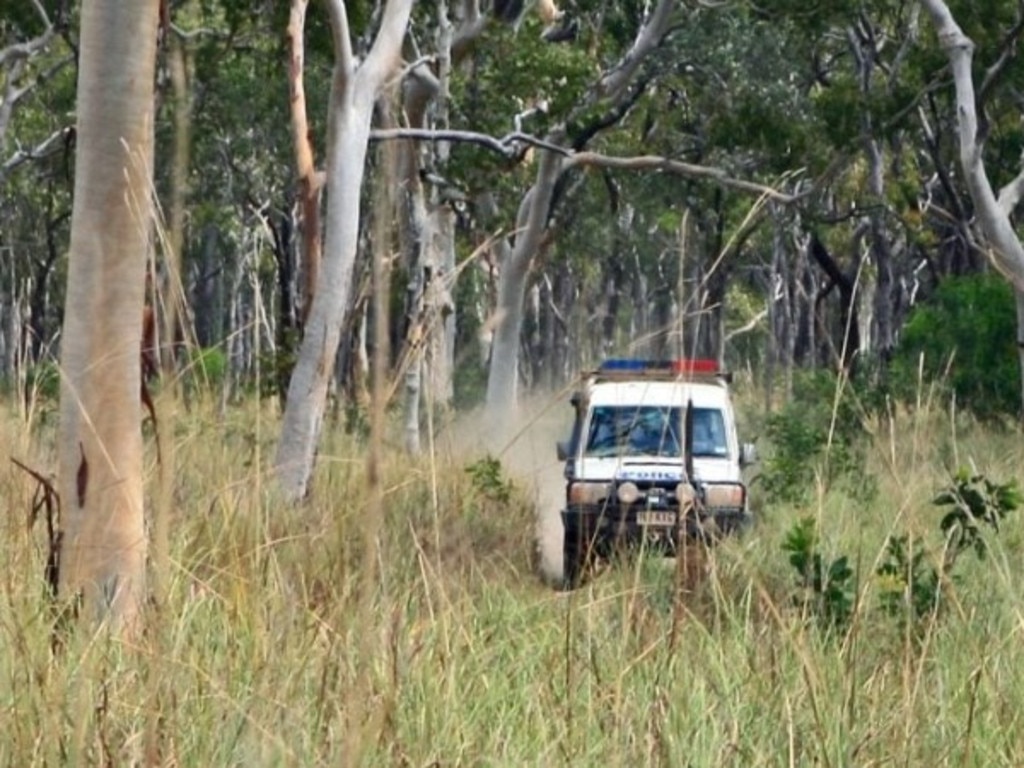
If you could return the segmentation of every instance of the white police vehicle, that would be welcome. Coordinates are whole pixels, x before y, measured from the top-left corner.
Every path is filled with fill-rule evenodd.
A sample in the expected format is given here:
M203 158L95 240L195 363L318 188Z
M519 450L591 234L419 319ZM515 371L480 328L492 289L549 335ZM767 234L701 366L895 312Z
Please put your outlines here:
M621 545L644 542L673 555L679 542L688 538L710 538L745 527L752 520L741 468L755 459L753 445L738 443L728 375L711 359L686 359L663 361L615 359L605 361L572 397L576 415L570 441L558 443L558 458L565 462L566 505L561 514L564 527L564 581L569 588L578 585L596 557L608 557Z

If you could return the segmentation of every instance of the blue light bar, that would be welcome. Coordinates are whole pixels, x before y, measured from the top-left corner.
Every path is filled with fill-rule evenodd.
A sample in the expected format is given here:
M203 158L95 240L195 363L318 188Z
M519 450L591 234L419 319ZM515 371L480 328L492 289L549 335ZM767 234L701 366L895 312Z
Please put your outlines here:
M605 360L601 363L598 370L603 373L622 372L636 372L656 370L669 370L669 363L662 361L657 361L629 358L614 358Z

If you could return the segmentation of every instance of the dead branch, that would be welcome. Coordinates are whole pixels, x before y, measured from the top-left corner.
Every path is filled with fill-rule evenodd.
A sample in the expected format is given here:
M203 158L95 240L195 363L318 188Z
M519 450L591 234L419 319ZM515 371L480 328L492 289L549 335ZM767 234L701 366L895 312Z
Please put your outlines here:
M625 157L616 157L593 152L575 152L570 148L555 144L525 133L515 132L500 138L474 131L397 128L393 129L378 129L371 132L370 140L379 141L406 139L435 142L446 141L476 144L508 158L516 157L521 153L523 145L544 149L566 158L565 169L576 166L638 171L657 171L697 179L706 179L742 192L760 195L785 204L795 203L808 195L809 190L796 195L783 192L771 186L732 177L722 168L692 164L666 157L649 155Z

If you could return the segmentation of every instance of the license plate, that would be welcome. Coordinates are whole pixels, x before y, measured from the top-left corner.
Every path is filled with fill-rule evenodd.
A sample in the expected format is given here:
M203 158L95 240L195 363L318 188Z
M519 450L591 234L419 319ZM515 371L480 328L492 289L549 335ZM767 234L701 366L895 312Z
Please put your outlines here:
M641 526L674 526L676 522L676 513L671 511L658 511L648 510L637 512L637 523Z

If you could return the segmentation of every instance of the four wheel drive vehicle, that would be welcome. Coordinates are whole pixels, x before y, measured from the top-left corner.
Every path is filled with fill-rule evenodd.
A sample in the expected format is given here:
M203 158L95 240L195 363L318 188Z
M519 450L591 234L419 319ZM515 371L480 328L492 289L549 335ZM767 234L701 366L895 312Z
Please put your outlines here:
M730 378L713 360L697 359L662 361L615 359L605 361L572 397L576 416L570 441L558 443L558 458L565 462L566 505L562 513L564 529L564 579L567 587L577 586L596 557L606 558L623 545L642 543L672 555L681 541L714 537L746 527L751 521L747 490L740 470L755 458L753 445L739 443L728 385Z

